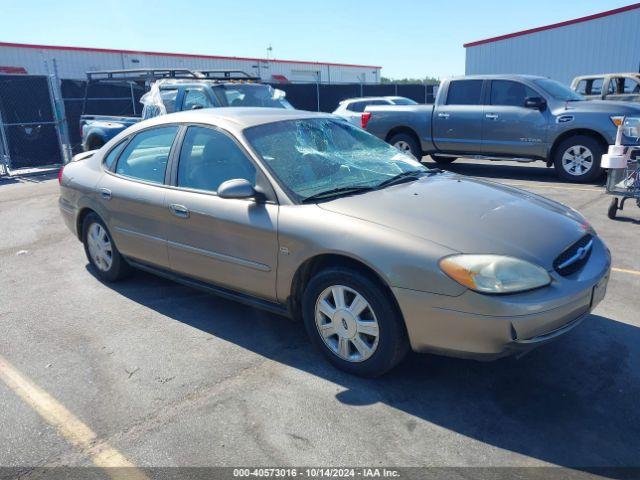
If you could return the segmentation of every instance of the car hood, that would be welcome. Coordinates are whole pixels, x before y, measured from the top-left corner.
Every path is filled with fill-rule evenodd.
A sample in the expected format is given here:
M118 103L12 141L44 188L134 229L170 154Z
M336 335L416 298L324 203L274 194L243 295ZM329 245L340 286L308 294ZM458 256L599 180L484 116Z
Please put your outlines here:
M596 100L583 100L585 101L571 102L567 102L566 107L567 111L573 110L587 112L597 112L608 113L611 115L618 115L622 114L629 115L640 115L640 105L634 105L633 103L620 101Z
M533 262L551 271L554 259L565 249L584 235L590 228L580 214L558 203L537 195L495 183L449 174L438 174L415 181L361 194L338 198L317 204L320 208L336 213L379 224L433 242L462 253L487 253L513 256Z

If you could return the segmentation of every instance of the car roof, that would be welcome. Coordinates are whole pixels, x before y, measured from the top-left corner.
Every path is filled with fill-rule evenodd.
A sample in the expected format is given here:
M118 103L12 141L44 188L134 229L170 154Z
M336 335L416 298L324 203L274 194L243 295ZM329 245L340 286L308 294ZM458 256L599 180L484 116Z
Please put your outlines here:
M576 77L576 79L587 79L607 77L614 76L626 76L639 77L640 73L636 72L617 72L615 73L607 73L597 74L581 75Z
M548 79L548 77L539 76L535 75L519 74L491 74L483 75L477 74L479 75L470 75L451 77L447 80L513 80L526 79L530 80L539 79Z
M401 97L393 96L371 96L367 97L355 97L346 99L341 101L340 104L344 104L354 102L362 101L381 100L389 100L395 98L399 98Z
M160 116L138 123L137 125L149 126L176 123L203 123L240 130L258 125L281 121L311 118L338 118L328 113L278 108L254 107L219 107L185 111Z

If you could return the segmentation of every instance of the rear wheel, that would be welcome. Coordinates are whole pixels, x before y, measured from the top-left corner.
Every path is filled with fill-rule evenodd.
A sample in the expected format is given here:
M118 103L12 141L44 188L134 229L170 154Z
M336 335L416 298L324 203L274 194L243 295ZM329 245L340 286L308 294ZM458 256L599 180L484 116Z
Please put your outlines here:
M408 342L402 318L387 291L367 276L352 270L340 268L333 268L318 273L309 283L305 290L302 303L303 315L306 329L313 342L333 365L340 369L353 374L372 377L381 375L400 362L408 350Z
M420 145L416 138L411 135L407 133L399 133L394 135L390 138L388 143L405 153L411 154L415 159L420 160L422 156L422 153Z
M608 218L613 219L615 219L617 214L618 206L618 199L619 198L615 197L611 200L608 210Z
M110 282L120 280L129 274L131 268L120 254L112 240L110 233L104 223L96 213L90 213L85 218L83 224L83 241L86 255L97 276L102 280Z
M437 155L430 155L431 159L435 162L442 165L449 164L453 162L458 158L454 157L448 157Z
M561 142L556 149L554 157L554 166L558 176L565 180L580 183L588 182L596 180L603 172L600 166L601 158L604 152L604 148L595 138L584 135L576 135Z

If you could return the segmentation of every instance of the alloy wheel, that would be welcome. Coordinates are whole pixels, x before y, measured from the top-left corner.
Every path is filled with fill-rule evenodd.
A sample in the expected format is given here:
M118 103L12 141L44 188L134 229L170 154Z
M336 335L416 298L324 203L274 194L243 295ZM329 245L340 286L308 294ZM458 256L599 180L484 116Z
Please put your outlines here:
M566 150L562 157L562 167L567 173L573 176L583 176L593 168L594 164L594 156L591 150L585 146L581 145L574 145Z
M90 226L87 233L87 241L89 253L96 267L105 272L109 271L113 262L113 250L109 235L104 227L101 224L93 222Z
M342 359L351 362L361 362L366 360L374 354L377 348L379 340L379 325L373 309L367 300L357 291L349 287L341 285L334 285L323 290L316 301L315 314L316 326L323 341L330 351Z

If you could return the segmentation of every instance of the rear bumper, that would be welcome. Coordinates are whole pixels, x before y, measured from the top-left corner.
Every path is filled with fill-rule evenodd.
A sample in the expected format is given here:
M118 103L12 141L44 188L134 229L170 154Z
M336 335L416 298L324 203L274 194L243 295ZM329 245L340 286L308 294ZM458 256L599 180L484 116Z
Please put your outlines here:
M71 205L61 196L59 199L59 208L63 219L65 224L74 235L79 236L79 232L77 231L76 218L76 209Z
M603 298L609 278L609 264L606 269L586 287L563 298L544 301L544 290L509 296L488 296L468 291L458 297L452 297L398 288L393 289L403 314L412 349L418 352L431 352L457 357L490 360L514 354L522 353L552 341L578 326ZM507 309L501 303L510 302Z

